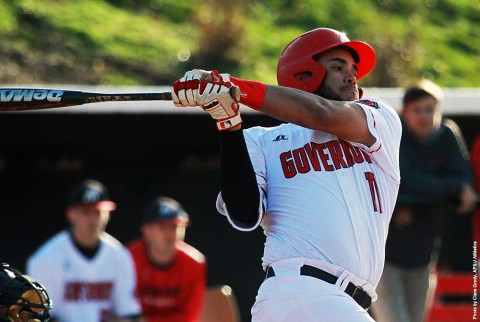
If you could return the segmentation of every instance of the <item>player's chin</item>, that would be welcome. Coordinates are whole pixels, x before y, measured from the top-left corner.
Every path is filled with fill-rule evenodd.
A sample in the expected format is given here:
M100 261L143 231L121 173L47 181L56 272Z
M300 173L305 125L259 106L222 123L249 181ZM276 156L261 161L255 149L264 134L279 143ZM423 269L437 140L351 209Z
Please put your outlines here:
M357 89L346 89L348 90L343 90L341 94L342 99L347 101L354 100L358 100L359 98L359 93Z

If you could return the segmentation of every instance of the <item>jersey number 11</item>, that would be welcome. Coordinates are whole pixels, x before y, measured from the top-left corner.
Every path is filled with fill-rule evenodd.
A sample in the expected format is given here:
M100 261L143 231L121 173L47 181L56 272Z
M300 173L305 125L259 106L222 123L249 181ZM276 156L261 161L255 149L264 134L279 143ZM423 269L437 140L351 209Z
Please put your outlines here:
M369 172L365 172L365 177L369 185L372 200L374 211L377 212L383 213L382 210L382 206L378 186L375 179L375 175L373 173Z

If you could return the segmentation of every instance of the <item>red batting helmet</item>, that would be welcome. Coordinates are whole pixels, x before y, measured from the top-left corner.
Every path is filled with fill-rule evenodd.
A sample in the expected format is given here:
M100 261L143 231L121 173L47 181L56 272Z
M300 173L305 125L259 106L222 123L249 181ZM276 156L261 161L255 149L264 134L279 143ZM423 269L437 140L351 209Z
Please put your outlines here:
M277 80L279 85L300 89L309 92L315 92L321 85L325 75L326 71L325 67L315 60L315 56L331 49L339 47L347 50L351 52L358 68L357 80L369 73L374 67L376 60L375 52L371 46L361 41L350 41L344 33L328 28L318 28L305 33L296 38L287 45L282 52L277 65ZM306 72L312 76L305 80L299 80L294 76Z

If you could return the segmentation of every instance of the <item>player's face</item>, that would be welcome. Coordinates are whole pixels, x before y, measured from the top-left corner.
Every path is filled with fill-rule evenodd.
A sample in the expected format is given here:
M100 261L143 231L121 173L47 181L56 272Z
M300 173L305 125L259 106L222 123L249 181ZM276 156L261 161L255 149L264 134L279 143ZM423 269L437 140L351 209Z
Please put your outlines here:
M145 240L151 247L160 252L171 253L175 247L177 240L183 240L185 233L185 225L179 223L174 220L167 220L165 221L154 221L143 225L142 230Z
M437 102L432 96L426 96L417 100L409 102L406 106L404 106L402 114L407 127L418 139L423 140L428 139L438 126L436 121L438 113Z
M356 77L358 72L356 63L350 53L341 49L332 49L320 55L318 60L326 69L326 74L320 88L317 93L321 96L329 99L346 101L359 99L359 94Z
M72 226L73 231L85 235L94 237L100 235L100 233L104 231L110 217L110 210L99 210L95 208L91 207L76 207L70 209L68 216L70 222Z

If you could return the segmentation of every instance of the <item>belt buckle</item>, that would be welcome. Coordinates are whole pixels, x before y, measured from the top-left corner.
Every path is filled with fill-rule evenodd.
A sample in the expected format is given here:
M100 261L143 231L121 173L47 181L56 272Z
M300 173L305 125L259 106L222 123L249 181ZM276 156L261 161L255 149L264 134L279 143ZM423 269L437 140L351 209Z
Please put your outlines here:
M371 303L371 299L367 292L360 286L356 286L351 296L359 305L366 309L368 309L370 307Z
M358 290L359 292L359 290L363 292L364 292L363 287L359 286L356 286L355 284L355 289L352 294L353 295L351 295L354 300L357 293ZM360 293L358 294L359 296L360 294Z

